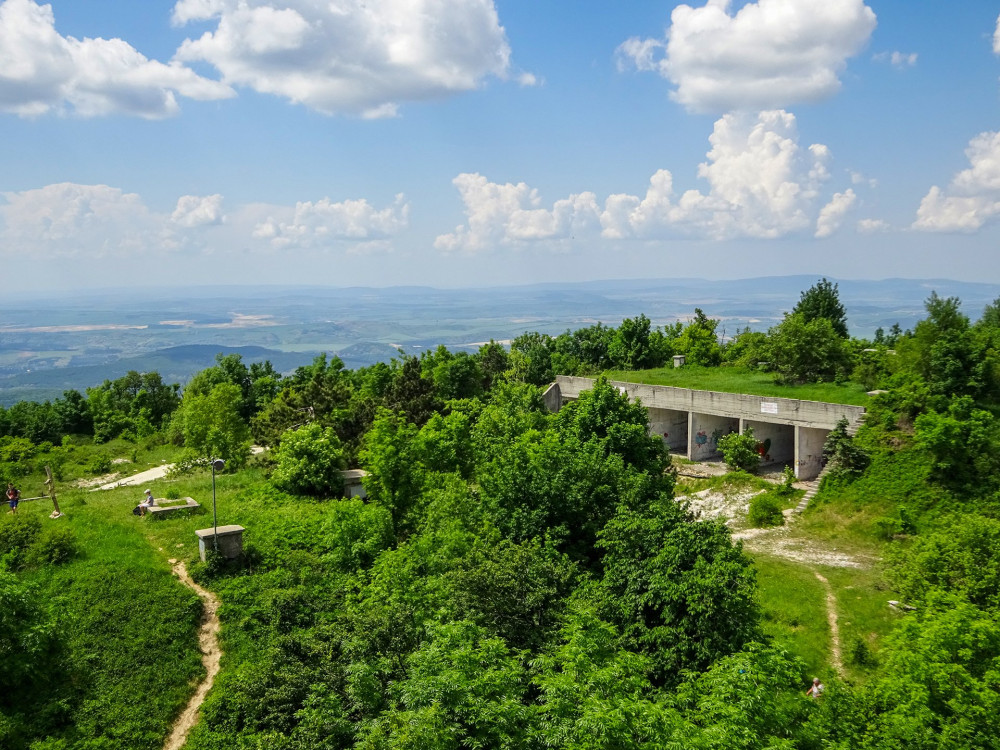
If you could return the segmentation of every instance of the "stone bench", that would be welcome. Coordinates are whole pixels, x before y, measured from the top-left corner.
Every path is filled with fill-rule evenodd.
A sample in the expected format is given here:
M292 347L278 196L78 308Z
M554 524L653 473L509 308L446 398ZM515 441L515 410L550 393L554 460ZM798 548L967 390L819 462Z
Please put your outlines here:
M179 501L171 500L164 501L177 504L165 505L154 505L146 509L147 513L153 516L162 516L169 515L177 511L193 510L201 507L199 503L189 497L184 498L180 498Z

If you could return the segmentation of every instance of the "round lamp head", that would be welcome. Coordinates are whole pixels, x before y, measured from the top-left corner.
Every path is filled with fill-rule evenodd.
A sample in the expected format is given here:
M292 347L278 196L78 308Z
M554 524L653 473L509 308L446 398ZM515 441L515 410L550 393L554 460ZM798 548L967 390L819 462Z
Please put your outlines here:
M214 459L212 462L212 467L217 471L221 471L225 466L225 461L221 459Z

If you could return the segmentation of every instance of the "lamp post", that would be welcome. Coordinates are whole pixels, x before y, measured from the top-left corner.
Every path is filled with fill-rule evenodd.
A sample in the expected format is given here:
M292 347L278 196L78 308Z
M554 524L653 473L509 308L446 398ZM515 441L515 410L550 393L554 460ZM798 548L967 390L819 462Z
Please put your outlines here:
M216 470L221 471L225 465L224 459L211 459L213 494L213 530L214 548L217 554L218 550L217 508L216 501Z

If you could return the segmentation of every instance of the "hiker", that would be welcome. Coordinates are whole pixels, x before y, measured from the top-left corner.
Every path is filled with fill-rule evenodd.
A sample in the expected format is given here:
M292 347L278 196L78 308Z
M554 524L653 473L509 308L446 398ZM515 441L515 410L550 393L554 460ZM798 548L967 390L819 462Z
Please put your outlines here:
M815 699L820 697L824 690L824 686L817 676L813 680L812 685L807 692L806 695Z
M11 510L8 512L16 514L20 498L20 493L18 489L14 487L12 483L8 482L6 496Z
M144 516L149 508L156 504L150 489L146 489L144 492L144 496L138 507L140 511L139 515Z

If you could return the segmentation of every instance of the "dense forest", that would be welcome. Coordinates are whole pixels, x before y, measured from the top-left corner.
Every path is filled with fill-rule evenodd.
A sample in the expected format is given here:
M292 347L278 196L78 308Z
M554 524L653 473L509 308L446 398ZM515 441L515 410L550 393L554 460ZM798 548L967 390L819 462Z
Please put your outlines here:
M456 748L998 748L1000 737L1000 299L972 321L956 298L929 297L924 319L911 330L878 331L872 340L851 339L836 285L823 279L806 291L780 325L720 340L718 322L697 309L688 321L657 328L644 316L550 336L526 332L507 347L492 341L473 355L439 349L352 371L324 356L288 375L226 355L180 389L152 373L134 373L46 403L22 402L0 412L0 479L40 496L47 466L54 476L65 517L52 520L44 498L0 518L0 748L41 750L159 748L201 674L197 638L202 603L171 576L168 557L186 560L193 577L221 599L223 665L186 745L193 749ZM822 600L797 615L796 567L750 554L721 521L705 519L679 497L700 488L678 474L684 463L648 432L646 412L601 376L669 368L674 354L684 354L693 388L701 374L726 370L737 381L763 375L794 397L812 382L866 389L867 418L856 435L834 430L825 450L831 469L799 525L814 538L867 551L874 562L843 589L859 633L846 647L847 669L833 669L827 650ZM225 521L247 527L244 557L198 561L192 530L211 525L211 515L154 520L132 516L137 489L91 493L78 480L170 461L176 468L157 488L168 497L210 497L209 458L226 459L218 490ZM794 504L791 476L771 483L752 476L760 459L736 438L724 455L735 472L717 481L758 486L779 512L760 514L760 525L783 522L780 503ZM543 408L541 391L558 374L595 375L595 387L554 414ZM341 469L366 468L367 499L342 499ZM819 698L805 695L815 675L826 685Z

